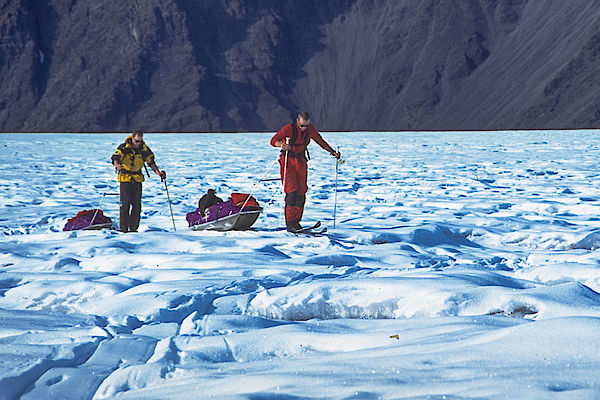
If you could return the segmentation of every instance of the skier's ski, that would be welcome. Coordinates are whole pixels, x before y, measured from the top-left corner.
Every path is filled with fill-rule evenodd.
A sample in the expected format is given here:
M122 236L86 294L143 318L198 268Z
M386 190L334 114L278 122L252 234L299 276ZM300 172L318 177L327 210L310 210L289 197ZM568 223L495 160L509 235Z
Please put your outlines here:
M318 229L314 229L309 231L303 232L301 232L301 233L314 236L319 236L326 233L327 231L327 227L323 227L325 228Z
M307 235L318 236L326 233L327 231L327 227L320 228L321 224L322 223L318 222L316 224L310 227L307 227L297 231L293 232L295 234L300 235L302 234Z
M315 229L319 228L321 226L321 222L319 221L317 221L313 226L307 227L302 228L293 232L294 233L309 233Z

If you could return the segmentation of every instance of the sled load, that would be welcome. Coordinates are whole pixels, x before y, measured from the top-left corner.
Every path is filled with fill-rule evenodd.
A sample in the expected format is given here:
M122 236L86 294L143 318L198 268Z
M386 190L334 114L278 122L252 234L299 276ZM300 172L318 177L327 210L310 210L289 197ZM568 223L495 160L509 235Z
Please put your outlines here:
M186 217L190 228L194 230L215 230L219 231L240 230L245 230L251 227L258 218L262 210L255 198L248 194L242 193L232 193L228 200L224 201L217 197L213 189L209 189L208 193L201 198L195 211L187 214Z
M103 214L102 210L98 209L94 209L90 210L85 210L78 212L76 216L68 220L62 231L85 230L97 230L105 228L112 228L112 220Z

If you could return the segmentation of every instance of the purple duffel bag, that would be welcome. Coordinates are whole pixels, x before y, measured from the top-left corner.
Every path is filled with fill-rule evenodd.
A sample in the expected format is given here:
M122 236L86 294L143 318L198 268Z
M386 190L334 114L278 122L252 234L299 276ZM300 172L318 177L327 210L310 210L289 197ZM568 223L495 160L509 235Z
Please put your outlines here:
M203 216L200 207L193 212L187 213L186 218L190 227L196 227L200 225L210 223L242 212L243 213L251 212L257 215L253 218L244 218L244 221L234 227L234 229L247 229L246 223L251 225L255 220L262 209L254 197L243 193L232 193L228 200L211 206L206 209Z
M186 218L190 226L197 225L218 220L218 219L237 213L241 210L241 207L236 207L232 200L231 199L214 205L209 207L205 210L204 216L201 215L199 209L186 215Z
M89 229L95 229L110 228L112 225L112 220L108 217L103 214L102 210L98 209L93 209L91 210L85 210L81 211L74 217L69 219L62 230L65 231L80 230Z

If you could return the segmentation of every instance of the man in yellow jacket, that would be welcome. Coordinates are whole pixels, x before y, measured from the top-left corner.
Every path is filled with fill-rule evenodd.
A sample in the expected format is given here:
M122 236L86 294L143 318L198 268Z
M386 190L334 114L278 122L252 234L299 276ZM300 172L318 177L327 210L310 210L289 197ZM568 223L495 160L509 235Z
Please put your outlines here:
M120 210L119 227L121 232L136 232L139 226L141 210L142 184L145 178L141 170L145 162L162 179L166 178L166 172L158 169L154 160L154 154L145 143L143 140L143 132L140 130L134 130L130 136L119 146L111 158L113 164L118 171L118 180L120 183Z

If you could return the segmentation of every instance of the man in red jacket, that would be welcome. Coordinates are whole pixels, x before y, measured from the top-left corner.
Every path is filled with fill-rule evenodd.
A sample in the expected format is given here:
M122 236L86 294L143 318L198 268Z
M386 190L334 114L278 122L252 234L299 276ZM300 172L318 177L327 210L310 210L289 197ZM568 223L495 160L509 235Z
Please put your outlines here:
M281 178L284 185L286 226L288 231L293 232L302 229L300 222L302 218L305 200L305 195L308 189L307 182L307 162L310 158L308 154L307 145L313 140L333 156L339 159L341 154L333 150L331 146L325 141L315 127L310 124L310 114L302 111L298 116L297 120L285 126L271 138L271 145L283 149L279 158Z

